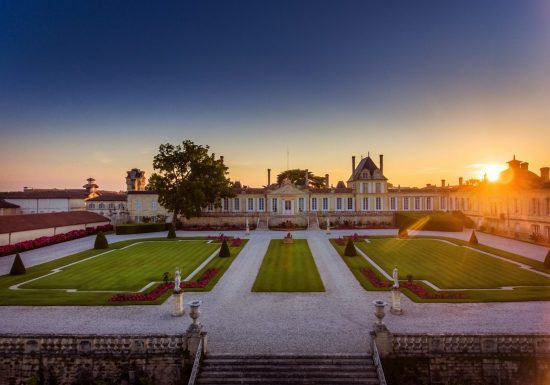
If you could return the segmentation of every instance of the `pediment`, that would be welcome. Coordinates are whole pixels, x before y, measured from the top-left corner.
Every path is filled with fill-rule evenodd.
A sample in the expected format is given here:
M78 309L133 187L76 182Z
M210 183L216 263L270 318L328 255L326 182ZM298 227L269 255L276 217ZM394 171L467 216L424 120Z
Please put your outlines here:
M304 194L304 191L292 184L288 184L284 183L274 190L271 191L270 194L275 195L300 195Z

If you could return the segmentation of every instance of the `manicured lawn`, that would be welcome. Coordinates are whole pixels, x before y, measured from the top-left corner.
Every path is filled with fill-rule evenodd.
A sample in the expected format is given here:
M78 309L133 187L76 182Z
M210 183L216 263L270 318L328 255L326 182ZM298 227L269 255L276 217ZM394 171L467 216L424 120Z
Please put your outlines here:
M169 272L172 278L175 271L176 266L180 267L182 279L185 278L216 250L220 247L220 243L212 243L208 244L204 241L184 241L180 242L162 241L155 241L151 242L140 242L122 249L114 250L91 259L63 268L61 272L45 277L21 286L24 289L76 289L84 291L96 291L100 290L119 291L138 291L150 282L161 281L164 272Z
M391 277L394 266L398 266L400 279L405 279L410 273L416 283L432 292L437 293L418 280L428 280L442 289L487 289L485 290L467 290L451 293L460 293L467 298L457 299L432 299L421 298L405 288L401 290L416 302L474 302L499 301L550 300L550 278L520 268L511 261L526 262L527 258L481 245L473 247L511 260L509 262L460 246L471 246L465 242L447 239L458 246L451 245L440 241L417 238L406 240L392 238L372 239L367 243L363 241L354 243ZM381 281L389 281L362 257L345 257L343 253L344 247L332 242L354 275L366 290L389 290L384 288L375 288L360 270L366 268L375 272ZM492 290L503 286L527 286L509 290ZM535 260L528 264L545 272L550 272L541 268Z
M252 289L253 292L323 292L325 289L306 240L295 239L292 244L284 244L282 240L271 240L269 246Z
M410 274L417 280L428 280L443 289L448 288L466 288L470 289L498 288L502 286L550 286L550 279L535 273L519 268L514 264L464 247L460 247L444 242L425 239L398 240L392 239L373 239L368 243L359 241L356 245L372 259L390 275L395 265L399 268L399 275L403 278Z
M183 280L220 247L220 243L208 243L204 240L187 240L183 241L150 238L116 243L110 245L109 250L89 250L27 269L27 273L22 276L0 276L0 305L116 305L141 304L160 304L168 297L169 291L154 301L132 302L113 302L109 301L114 292L92 292L95 291L137 291L149 283L161 281L164 272L168 271L172 280L176 265L181 268ZM215 257L190 280L195 282L207 269L218 268L219 272L204 289L185 289L185 291L209 291L215 285L247 242L243 241L240 247L230 247L232 257L226 258ZM22 288L31 290L10 290L9 286L30 280L34 278L39 278L22 286ZM58 267L63 271L39 279ZM66 289L84 290L81 292L66 292ZM67 267L62 267L78 261L82 261ZM145 291L152 290L156 284ZM98 257L84 260L94 256Z

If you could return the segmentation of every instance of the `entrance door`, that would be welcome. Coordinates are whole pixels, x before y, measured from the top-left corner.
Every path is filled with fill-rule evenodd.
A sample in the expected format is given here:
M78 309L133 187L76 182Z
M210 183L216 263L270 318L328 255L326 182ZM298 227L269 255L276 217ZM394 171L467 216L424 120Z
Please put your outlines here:
M291 200L284 200L284 213L285 215L289 215L293 214L293 201Z

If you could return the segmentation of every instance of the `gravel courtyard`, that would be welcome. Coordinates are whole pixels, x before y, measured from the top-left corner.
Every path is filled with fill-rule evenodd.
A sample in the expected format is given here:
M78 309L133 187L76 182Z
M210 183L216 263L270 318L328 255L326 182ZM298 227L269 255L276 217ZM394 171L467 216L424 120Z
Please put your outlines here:
M390 292L367 292L360 286L339 256L329 243L327 235L322 231L294 232L294 237L307 239L326 289L325 293L252 293L251 288L270 240L283 237L286 233L270 231L255 231L249 237L250 241L211 293L185 293L185 302L196 299L203 300L201 320L209 336L209 350L215 353L339 353L363 353L369 350L369 332L374 321L372 301L376 299L390 300ZM12 334L21 333L71 333L78 334L161 333L172 334L184 331L190 323L190 317L175 318L170 315L171 304L169 300L160 306L50 307L0 307L0 332ZM401 304L405 312L404 316L386 315L385 322L392 332L471 333L544 333L550 330L550 302L491 303L463 304L415 304L403 295ZM23 257L28 266L44 262L90 248L93 243L93 236L28 252ZM547 248L478 233L479 242L504 249L541 261L546 254ZM471 233L449 233L423 232L423 235L442 235L467 240ZM5 257L0 260L0 274L7 274L13 257ZM110 235L109 242L137 237ZM332 231L331 238L351 231ZM389 231L370 229L369 234L380 234ZM198 233L179 232L178 236L192 236ZM243 232L227 233L227 235L244 236ZM142 234L138 237L150 237L159 234Z

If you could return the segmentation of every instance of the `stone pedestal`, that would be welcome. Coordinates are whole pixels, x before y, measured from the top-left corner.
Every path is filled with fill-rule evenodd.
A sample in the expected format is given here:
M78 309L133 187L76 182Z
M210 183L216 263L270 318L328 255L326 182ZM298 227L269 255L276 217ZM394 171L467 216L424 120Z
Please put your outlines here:
M390 313L396 315L401 315L403 314L403 310L401 308L400 299L401 293L399 289L399 288L394 287L393 289L392 287L392 305L390 309Z
M175 291L172 295L173 306L172 311L172 316L182 316L186 313L185 312L183 304L183 299L184 293L181 291L177 293Z

